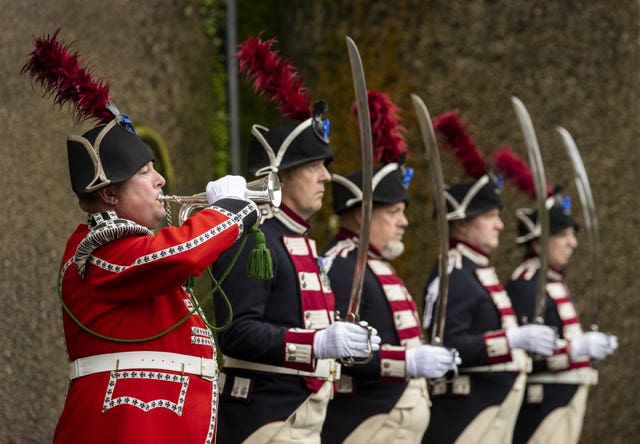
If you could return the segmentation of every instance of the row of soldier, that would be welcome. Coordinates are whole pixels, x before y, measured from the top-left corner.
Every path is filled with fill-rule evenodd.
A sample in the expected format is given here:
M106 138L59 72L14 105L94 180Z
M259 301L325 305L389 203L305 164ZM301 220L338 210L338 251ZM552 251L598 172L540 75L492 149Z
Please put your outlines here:
M424 296L424 319L420 319L416 304L389 262L402 254L411 174L395 107L384 94L370 92L372 126L380 126L373 143L380 165L374 171L369 243L358 322L343 322L338 315L348 313L362 221L363 171L343 176L328 173L332 159L325 103L312 103L290 66L278 59L269 40L249 39L238 54L240 70L266 98L276 102L284 117L297 123L269 128L253 125L247 168L258 177L277 172L282 192L282 205L259 205L246 199L246 179L229 175L206 185L207 207L187 218L182 225L159 228L167 215L161 199L164 179L154 168L154 155L136 134L130 119L116 109L104 84L95 81L56 35L39 40L24 69L61 103L72 102L80 116L96 118L99 124L81 136L69 136L67 146L71 184L89 220L74 231L65 250L59 284L71 383L55 433L54 442L122 442L249 443L578 442L589 386L596 382L590 359L603 359L617 348L616 337L597 332L583 333L562 273L577 245L575 233L578 227L559 191L548 198L550 226L546 325L519 322L532 319L540 250L540 234L536 211L520 211L518 228L525 259L512 276L505 292L489 261L503 228L498 182L452 113L433 121L449 147L476 160L464 163L471 178L445 190L450 233L448 302L443 346L427 344L438 291L437 272L430 273ZM320 253L308 235L310 217L321 209L327 185L331 182L333 211L340 219L339 233ZM186 281L210 268L223 296L214 299L215 324L208 321ZM267 276L246 277L264 247L271 253ZM216 364L216 341L224 356L220 373ZM216 336L211 331L230 320L229 325ZM502 161L514 160L506 152Z

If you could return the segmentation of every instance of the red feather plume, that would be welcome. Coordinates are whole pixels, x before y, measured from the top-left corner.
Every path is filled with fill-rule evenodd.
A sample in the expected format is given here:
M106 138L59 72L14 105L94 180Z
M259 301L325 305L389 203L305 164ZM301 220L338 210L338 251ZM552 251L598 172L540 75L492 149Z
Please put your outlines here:
M496 171L504 174L505 178L510 179L513 184L521 191L534 200L536 197L535 184L532 171L527 163L512 152L510 148L506 147L498 151L494 155L494 164ZM549 184L546 184L547 192L547 197L551 196L552 190Z
M400 110L385 93L374 91L368 91L367 93L372 133L373 150L374 150L373 156L375 160L385 165L393 162L404 163L408 154L404 137L406 128L400 124L399 114ZM357 105L353 103L351 111L352 116L357 116Z
M259 37L250 38L240 45L240 49L236 54L238 61L238 70L247 82L253 82L253 88L254 92L276 105L282 116L299 121L305 120L311 116L311 99L306 91L302 86L302 79L297 75L295 67L288 61L282 60L276 51L272 49L275 39L263 40Z
M83 120L94 118L103 123L111 121L115 116L105 107L110 102L109 91L109 86L104 80L94 80L92 70L82 66L78 52L70 52L70 46L59 42L57 38L60 29L57 29L52 37L33 38L34 42L34 50L28 55L28 60L21 70L19 75L29 74L33 82L40 83L45 91L45 95L54 95L54 103L61 107L68 103L73 104L76 123Z
M453 151L467 175L477 179L483 176L487 171L487 166L486 162L476 146L469 137L462 125L458 120L456 111L452 112L448 112L436 117L433 121L434 129L440 133L444 138L446 143L445 146Z

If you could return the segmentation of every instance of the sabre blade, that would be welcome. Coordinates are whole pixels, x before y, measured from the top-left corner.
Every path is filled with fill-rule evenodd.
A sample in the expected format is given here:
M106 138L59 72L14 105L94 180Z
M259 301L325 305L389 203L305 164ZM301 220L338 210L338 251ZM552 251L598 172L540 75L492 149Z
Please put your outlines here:
M572 136L565 128L558 126L556 129L561 137L565 148L574 170L576 186L583 210L584 220L590 247L591 257L591 271L592 275L591 292L591 330L596 331L599 329L599 308L598 304L600 287L599 246L599 234L594 202L589 181L583 161L577 146Z
M410 94L419 124L425 149L425 154L428 161L434 196L436 211L439 244L438 261L438 274L439 282L438 295L434 312L431 339L433 345L442 345L446 314L449 274L448 265L449 231L444 193L444 181L437 143L433 126L427 107L418 95Z
M354 322L359 321L359 313L368 252L372 206L372 177L373 151L372 134L366 84L362 62L357 47L351 38L347 36L346 40L353 81L360 132L360 138L362 162L362 188L361 223L357 254L357 259L351 291L347 316L347 320Z
M546 296L546 283L548 266L549 236L549 220L548 211L546 207L547 191L547 183L541 154L536 135L531 119L527 110L521 100L512 95L511 100L523 134L529 161L532 169L534 180L538 213L538 222L540 226L540 267L538 277L538 281L535 304L535 311L534 322L540 324L544 324L544 319Z

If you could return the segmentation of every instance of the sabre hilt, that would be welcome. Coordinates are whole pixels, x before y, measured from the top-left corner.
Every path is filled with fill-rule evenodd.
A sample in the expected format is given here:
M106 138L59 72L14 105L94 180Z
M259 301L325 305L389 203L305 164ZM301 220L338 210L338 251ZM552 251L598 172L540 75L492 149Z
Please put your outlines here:
M459 375L459 370L457 362L460 360L460 355L456 348L451 347L447 347L441 344L432 344L433 345L442 347L451 352L452 358L451 369L443 376L439 378L431 378L427 379L428 385L432 388L437 385L446 384L453 384L455 380Z
M349 322L357 325L367 330L367 348L368 356L364 358L357 358L350 356L340 358L340 363L346 367L350 367L354 365L358 365L365 364L369 363L373 358L373 348L371 339L373 332L372 327L368 325L364 326L360 323L360 318L358 314L353 313L349 313L344 321L341 320L339 316L339 312L336 312L336 321L343 322Z

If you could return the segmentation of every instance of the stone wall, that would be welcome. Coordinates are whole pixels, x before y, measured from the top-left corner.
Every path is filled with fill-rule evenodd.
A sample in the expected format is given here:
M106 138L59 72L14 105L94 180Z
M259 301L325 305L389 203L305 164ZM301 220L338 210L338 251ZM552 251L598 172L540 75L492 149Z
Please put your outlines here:
M174 191L181 194L200 192L213 170L213 155L208 126L216 110L211 89L211 46L203 32L199 0L86 1L82 0L41 1L35 0L15 1L1 0L0 27L3 31L0 67L0 125L2 129L0 187L4 194L0 234L2 263L0 285L4 308L0 326L1 357L0 374L0 443L43 443L51 441L55 424L63 404L66 385L66 362L56 290L56 279L62 251L68 235L84 218L71 191L67 172L66 137L69 133L80 134L91 127L90 121L73 126L73 117L67 108L57 109L49 98L43 98L39 86L32 90L28 79L17 76L32 47L32 36L51 34L60 26L60 39L71 43L94 68L95 76L111 81L111 95L119 108L137 123L150 126L160 134L171 152L176 180Z

